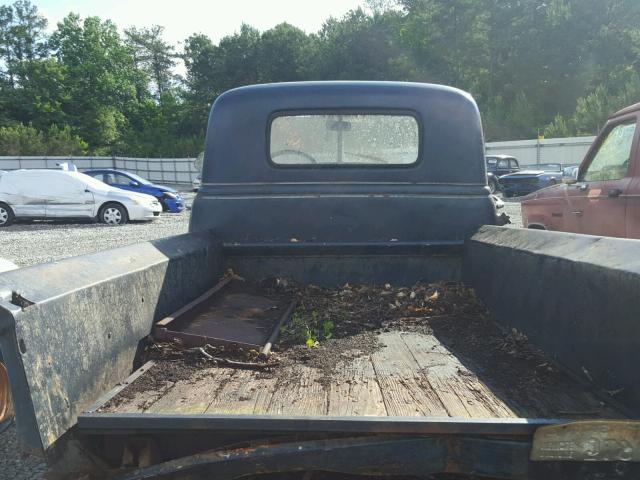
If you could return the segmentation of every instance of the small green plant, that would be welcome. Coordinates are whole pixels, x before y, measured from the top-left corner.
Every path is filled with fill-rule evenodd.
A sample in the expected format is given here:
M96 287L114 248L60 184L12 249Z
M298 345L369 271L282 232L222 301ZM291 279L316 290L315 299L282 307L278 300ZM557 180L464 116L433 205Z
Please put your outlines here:
M308 317L299 312L294 313L288 326L283 326L280 333L287 333L297 337L306 344L309 348L316 348L320 345L320 341L327 340L333 337L334 323L329 320L323 321L320 314L317 310L313 310Z
M333 334L334 324L332 321L328 320L323 323L323 335L324 339L328 339L332 338Z

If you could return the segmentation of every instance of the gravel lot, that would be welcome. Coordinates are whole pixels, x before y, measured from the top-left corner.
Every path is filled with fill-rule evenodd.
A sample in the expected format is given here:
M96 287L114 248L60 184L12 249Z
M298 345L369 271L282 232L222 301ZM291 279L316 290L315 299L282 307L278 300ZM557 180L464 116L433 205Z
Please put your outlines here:
M117 227L94 223L45 222L17 223L1 230L1 241L0 256L22 267L61 259L66 257L95 252L119 246L185 233L187 232L190 210L185 210L179 214L164 213L156 220L149 222L136 222ZM188 207L194 197L194 193L184 193Z
M189 211L185 210L180 214L164 214L155 221L147 223L134 223L119 227L113 227L90 223L57 223L37 222L25 224L17 224L2 230L0 234L0 255L20 266L27 266L139 242L184 233L188 227ZM12 426L0 435L0 480L28 480L41 479L46 467L38 458L20 456L14 426ZM507 199L504 209L511 218L512 227L522 227L519 201L512 199ZM191 202L195 194L185 193L188 206Z

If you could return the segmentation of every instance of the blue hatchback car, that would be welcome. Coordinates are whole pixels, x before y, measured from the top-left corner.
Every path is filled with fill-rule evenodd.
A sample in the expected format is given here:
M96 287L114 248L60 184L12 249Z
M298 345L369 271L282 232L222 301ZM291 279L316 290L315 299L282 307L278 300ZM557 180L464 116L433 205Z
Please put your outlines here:
M184 210L185 206L184 199L177 190L165 186L157 185L135 174L125 171L113 169L92 169L82 172L85 174L93 177L111 186L130 191L147 194L156 197L161 204L164 211L175 213L179 213Z

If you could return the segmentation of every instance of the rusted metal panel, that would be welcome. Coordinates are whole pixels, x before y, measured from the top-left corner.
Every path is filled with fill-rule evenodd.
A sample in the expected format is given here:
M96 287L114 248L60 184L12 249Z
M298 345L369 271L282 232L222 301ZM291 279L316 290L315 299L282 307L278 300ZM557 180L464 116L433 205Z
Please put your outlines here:
M599 420L575 422L563 425L555 425L542 427L535 431L530 459L534 461L599 461L610 462L614 461L633 462L640 462L640 421L618 421Z
M264 350L270 340L274 342L280 327L291 315L293 303L289 297L283 295L266 293L258 290L253 285L238 279L225 278L202 296L157 323L153 335L156 340L177 341L185 346L192 347L208 345Z

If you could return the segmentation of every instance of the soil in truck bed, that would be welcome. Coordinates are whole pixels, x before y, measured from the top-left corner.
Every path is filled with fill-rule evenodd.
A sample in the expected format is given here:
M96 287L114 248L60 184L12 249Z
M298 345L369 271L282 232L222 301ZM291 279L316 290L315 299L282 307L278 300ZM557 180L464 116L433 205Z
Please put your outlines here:
M97 412L126 413L263 414L302 416L417 416L474 418L517 417L540 418L613 418L620 417L586 386L567 376L517 332L504 332L491 320L489 312L475 297L473 290L456 283L420 284L409 287L349 285L336 289L291 284L275 279L259 285L267 293L285 294L297 299L297 306L290 320L283 326L278 344L266 362L259 360L257 351L225 351L218 348L184 348L174 343L158 343L148 346L145 371L101 407Z

